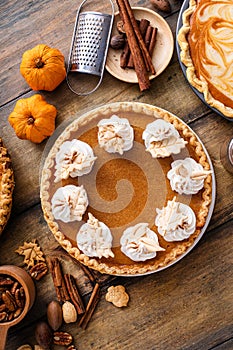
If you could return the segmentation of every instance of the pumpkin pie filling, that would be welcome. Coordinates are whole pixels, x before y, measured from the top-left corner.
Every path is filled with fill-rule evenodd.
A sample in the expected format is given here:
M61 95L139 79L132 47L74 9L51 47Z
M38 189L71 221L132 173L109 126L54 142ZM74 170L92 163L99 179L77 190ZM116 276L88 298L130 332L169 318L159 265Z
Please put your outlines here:
M200 234L207 218L212 197L211 191L212 181L211 173L206 177L203 188L196 195L180 195L172 190L167 175L171 167L171 163L176 159L191 157L202 164L205 170L209 170L210 166L205 152L193 133L184 123L174 116L167 112L158 108L138 103L119 103L106 106L90 112L71 123L55 142L46 159L42 173L41 188L41 201L45 218L56 239L71 255L82 263L101 272L113 274L131 275L152 272L167 266L175 261L192 246ZM196 230L189 238L179 242L167 242L159 235L155 224L156 208L162 208L167 202L175 197L181 202L191 207L197 218ZM85 175L74 178L63 179L59 183L54 182L55 166L55 157L63 141L77 139L87 143L91 146L97 158L91 172ZM164 119L173 124L187 143L180 153L164 158L153 159L150 153L146 151L142 136L147 124L158 118ZM88 219L88 212L109 227L113 236L112 251L114 255L107 258L88 257L77 247L76 236L80 228ZM129 227L143 222L148 224L149 228L158 235L159 245L166 250L157 252L156 257L145 261L133 261L121 251L120 240L123 232ZM109 153L100 147L98 143L98 124L102 119L109 118L115 113L121 118L127 118L134 131L134 138L133 147L122 155ZM82 186L86 189L89 204L81 221L65 223L60 220L55 220L51 208L51 201L54 194L59 187L69 185Z

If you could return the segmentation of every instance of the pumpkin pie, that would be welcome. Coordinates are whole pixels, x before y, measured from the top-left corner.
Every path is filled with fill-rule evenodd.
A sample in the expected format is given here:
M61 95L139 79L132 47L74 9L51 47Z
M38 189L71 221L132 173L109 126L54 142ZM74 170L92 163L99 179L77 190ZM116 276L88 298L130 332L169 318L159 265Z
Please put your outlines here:
M184 122L174 115L157 107L135 102L111 103L92 110L70 123L56 140L46 156L41 176L41 203L45 219L51 231L61 246L74 258L85 265L103 273L119 275L134 275L150 273L168 267L186 254L200 239L206 228L213 210L214 196L214 176L208 154L197 136ZM191 158L200 165L202 182L195 193L179 193L173 189L167 176L174 161L187 159ZM78 140L90 146L93 152L90 158L95 160L88 172L74 177L73 176L73 166L77 167L77 159L87 159L70 146L76 143L71 140ZM180 240L165 240L163 222L173 217L177 217L177 225L184 226ZM58 164L62 160L61 166L72 171L69 175L57 180ZM169 232L174 232L174 223L170 222ZM59 156L64 149L66 144L65 158ZM170 215L170 207L175 208L175 215ZM179 167L179 172L183 173L183 168ZM53 207L56 198L56 211ZM116 115L121 121L117 123ZM187 168L187 160L183 167ZM159 151L162 147L166 152ZM62 192L59 198L58 191ZM67 191L72 187L72 192ZM186 225L192 225L188 229Z
M232 0L219 0L215 1L209 0L190 0L188 8L183 12L183 23L178 33L178 42L181 49L180 56L182 62L186 67L186 72L187 78L191 85L203 94L205 101L211 106L218 110L227 117L233 118L233 94L232 77L233 73L232 58L233 33L232 16Z
M10 156L6 148L4 147L2 139L0 137L0 234L1 234L9 218L11 212L12 202L12 195L14 187L14 178L11 160Z

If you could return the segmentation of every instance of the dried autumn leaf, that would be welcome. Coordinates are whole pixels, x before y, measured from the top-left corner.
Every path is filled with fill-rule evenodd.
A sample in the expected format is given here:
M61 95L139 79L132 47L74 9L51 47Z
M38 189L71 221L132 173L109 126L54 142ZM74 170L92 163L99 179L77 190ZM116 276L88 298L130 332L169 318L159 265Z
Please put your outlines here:
M45 261L45 259L41 250L41 249L37 242L36 244L36 239L32 240L34 241L28 242L23 242L25 243L21 246L19 246L17 250L14 251L20 255L24 255L24 263L29 267L31 267L35 265L35 262Z

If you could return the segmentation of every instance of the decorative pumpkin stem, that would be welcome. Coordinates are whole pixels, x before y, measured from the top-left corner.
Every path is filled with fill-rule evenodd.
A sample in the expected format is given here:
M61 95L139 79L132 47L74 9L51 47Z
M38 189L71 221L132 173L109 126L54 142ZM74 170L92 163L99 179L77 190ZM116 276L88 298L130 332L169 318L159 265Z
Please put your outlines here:
M34 124L34 118L31 116L30 116L27 121L27 124L30 125Z
M35 61L36 68L41 68L45 65L44 64L41 58L36 58Z

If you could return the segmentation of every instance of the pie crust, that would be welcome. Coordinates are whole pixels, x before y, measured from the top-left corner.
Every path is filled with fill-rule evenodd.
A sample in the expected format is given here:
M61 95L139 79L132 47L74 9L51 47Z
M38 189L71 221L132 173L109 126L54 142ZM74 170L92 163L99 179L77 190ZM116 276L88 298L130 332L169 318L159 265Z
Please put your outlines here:
M181 61L186 67L186 73L187 79L192 86L202 93L205 100L209 106L214 107L226 117L233 118L233 99L232 76L232 59L230 55L233 42L232 38L233 28L230 24L232 2L221 0L215 1L207 0L189 0L189 7L183 12L182 19L182 26L179 31L177 38L180 48L180 57Z
M11 212L12 202L12 197L14 186L14 178L11 160L10 156L8 153L7 149L4 147L2 139L0 137L0 234L1 234L9 218Z
M174 115L160 108L141 103L131 102L109 104L95 109L74 120L61 134L55 141L45 160L41 176L41 203L45 218L52 233L62 247L73 257L85 265L104 273L119 275L134 275L150 273L167 267L178 260L194 246L203 234L212 213L215 194L213 190L214 174L209 174L205 180L203 189L196 195L179 195L171 190L169 181L166 176L171 164L174 159L183 159L189 155L201 164L205 170L213 169L204 147L194 132L182 121ZM124 229L140 222L149 222L150 228L157 232L154 222L157 207L165 206L175 195L180 202L188 204L194 210L197 221L196 230L190 238L180 242L166 242L158 233L160 246L167 250L159 252L155 258L142 262L134 262L121 252L119 242ZM88 143L92 147L97 159L91 173L74 179L70 178L54 184L55 160L56 155L63 142L77 138ZM145 152L145 146L142 138L142 134L147 124L158 118L162 118L173 124L181 136L188 142L184 149L177 155L171 156L164 159L153 159L149 152ZM88 211L110 228L113 236L113 245L112 250L115 254L115 258L96 258L88 257L79 250L76 243L76 235L81 225L87 221ZM88 195L89 205L83 217L83 221L66 223L54 219L51 207L51 199L58 187L68 185L66 184L84 185ZM114 114L123 118L127 118L134 129L134 147L122 155L116 154L110 154L99 147L97 136L97 124L101 119L109 118Z

